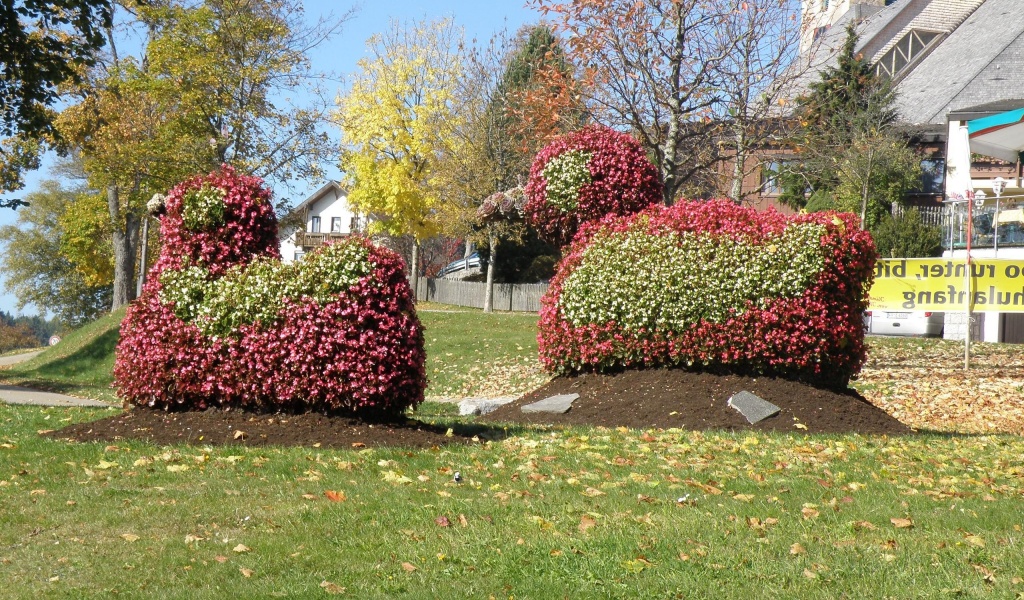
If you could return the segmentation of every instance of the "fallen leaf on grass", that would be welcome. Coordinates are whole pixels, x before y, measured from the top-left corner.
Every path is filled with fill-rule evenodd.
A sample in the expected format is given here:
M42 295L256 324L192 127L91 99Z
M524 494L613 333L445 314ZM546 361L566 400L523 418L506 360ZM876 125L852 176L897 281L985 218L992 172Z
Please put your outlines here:
M250 578L254 573L254 571L250 569L246 568L240 568L239 570L242 575L246 578Z
M416 566L408 562L403 562L402 564L401 562L401 567L407 572L411 573L417 570Z
M445 516L441 515L443 516L439 516L435 519L435 523L439 526L444 527L449 527L450 523L449 519Z
M228 561L227 557L222 555L218 555L214 557L214 560L222 564Z
M756 496L752 494L735 494L733 497L735 500L743 502L748 502L752 501Z
M141 538L137 535L129 533L124 533L126 534L121 534L121 536L125 541L130 542L128 543L134 542Z
M107 470L118 466L118 462L113 462L102 460L94 467L99 470Z
M813 519L818 517L820 513L814 508L810 506L804 506L801 510L804 519Z
M233 437L234 440L243 440L247 438L248 434L240 430L235 430Z
M813 579L817 578L818 575L812 571L808 569L804 569L803 574L804 577L809 579Z
M596 527L596 519L589 515L583 515L578 526L578 530L582 533L584 533L591 528Z
M346 494L342 491L326 490L325 495L330 501L335 502L343 502L347 500Z
M183 472L188 470L190 468L186 465L167 465L166 470L173 473L178 472Z
M806 554L806 549L799 543L795 543L791 545L791 546L789 551L791 555L801 555Z
M965 536L965 541L969 544L976 547L983 548L986 546L984 539L976 535L970 534Z
M890 521L896 528L913 528L914 525L912 519L908 518L891 518Z
M855 521L853 525L854 530L868 530L872 531L877 530L877 527L872 523L868 521Z
M458 518L459 522L462 527L467 527L468 525L468 521L467 517L463 514L460 514Z
M251 551L252 550L248 547L242 544L238 544L233 548L233 552L239 553L243 553Z
M320 585L320 587L330 594L342 594L346 592L346 588L337 585L337 584L324 580Z
M184 539L186 544L192 543L205 540L205 538L191 534L187 534Z
M605 492L592 487L588 487L581 493L584 495L590 497L596 497L605 495Z

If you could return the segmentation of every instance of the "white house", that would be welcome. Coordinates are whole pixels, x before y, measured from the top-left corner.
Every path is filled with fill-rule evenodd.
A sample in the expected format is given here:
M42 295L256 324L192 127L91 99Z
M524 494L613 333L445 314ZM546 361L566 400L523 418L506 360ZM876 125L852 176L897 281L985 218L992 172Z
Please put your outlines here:
M365 222L350 206L347 200L347 192L337 181L330 181L297 206L288 217L283 220L280 235L280 250L283 261L288 262L300 259L308 251L332 239L339 239L362 231Z

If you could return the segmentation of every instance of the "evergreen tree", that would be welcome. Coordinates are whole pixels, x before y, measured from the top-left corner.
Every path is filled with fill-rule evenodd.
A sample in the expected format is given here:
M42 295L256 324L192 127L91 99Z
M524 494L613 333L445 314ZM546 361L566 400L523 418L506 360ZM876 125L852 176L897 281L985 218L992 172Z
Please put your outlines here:
M836 65L824 70L819 80L811 85L810 93L799 99L796 115L799 125L792 141L798 159L787 164L780 176L784 188L780 200L794 207L817 210L830 209L860 213L862 228L874 227L920 178L920 159L908 147L906 139L896 131L895 93L890 81L876 75L870 64L856 52L857 36L851 26Z

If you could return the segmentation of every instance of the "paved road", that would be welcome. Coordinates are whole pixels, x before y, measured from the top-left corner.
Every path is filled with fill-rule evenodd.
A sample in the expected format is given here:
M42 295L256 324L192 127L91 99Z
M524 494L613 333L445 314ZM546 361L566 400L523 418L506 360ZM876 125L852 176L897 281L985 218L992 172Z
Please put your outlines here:
M44 406L59 406L92 407L103 408L116 406L96 400L77 398L56 393L40 391L22 387L9 385L0 383L0 400L9 404L14 404Z
M40 354L44 350L37 350L35 351L19 354L0 357L0 367L9 366L28 360Z
M114 407L113 405L95 400L78 398L56 393L42 391L0 383L0 401L12 404L47 406L99 407ZM30 359L39 354L43 351L41 350L4 357L0 357L0 367L13 365Z

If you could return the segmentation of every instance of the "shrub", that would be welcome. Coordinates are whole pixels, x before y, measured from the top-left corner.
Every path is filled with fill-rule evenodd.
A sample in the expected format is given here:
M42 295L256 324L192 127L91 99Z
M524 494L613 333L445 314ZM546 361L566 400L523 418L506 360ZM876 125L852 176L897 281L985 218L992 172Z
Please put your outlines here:
M880 255L884 257L901 258L935 257L941 255L942 237L941 229L936 226L929 226L922 221L920 211L916 208L912 207L902 211L897 217L886 213L872 231L872 235Z
M661 184L658 170L648 159L639 143L629 135L601 126L592 126L560 137L543 149L534 160L526 188L527 202L525 209L527 220L546 241L562 247L572 240L581 224L610 215L625 215L634 213L661 200Z
M250 181L229 171L220 181L209 178L184 184L170 193L162 230L174 236L175 244L166 244L140 299L131 305L122 326L114 375L119 394L133 404L166 409L203 409L214 406L266 410L341 412L370 416L394 416L422 401L426 383L423 334L400 256L357 236L317 249L297 263L282 264L262 242L262 234L237 229L238 222L259 224L267 194L242 195ZM189 214L189 192L211 186L224 192L223 216L204 199L198 220L180 217ZM240 245L252 252L248 254L215 246L232 240L224 231L240 233ZM168 247L189 252L184 257L168 255ZM227 265L207 262L207 257L222 257ZM201 198L217 197L216 192L201 191ZM273 229L272 210L265 230Z
M857 218L851 214L815 213L787 218L775 212L760 213L725 201L679 203L672 207L654 206L635 216L608 218L588 226L571 245L542 303L539 337L541 360L548 369L559 373L670 365L780 375L826 385L845 386L865 361L862 318L876 255L870 236L857 228Z

